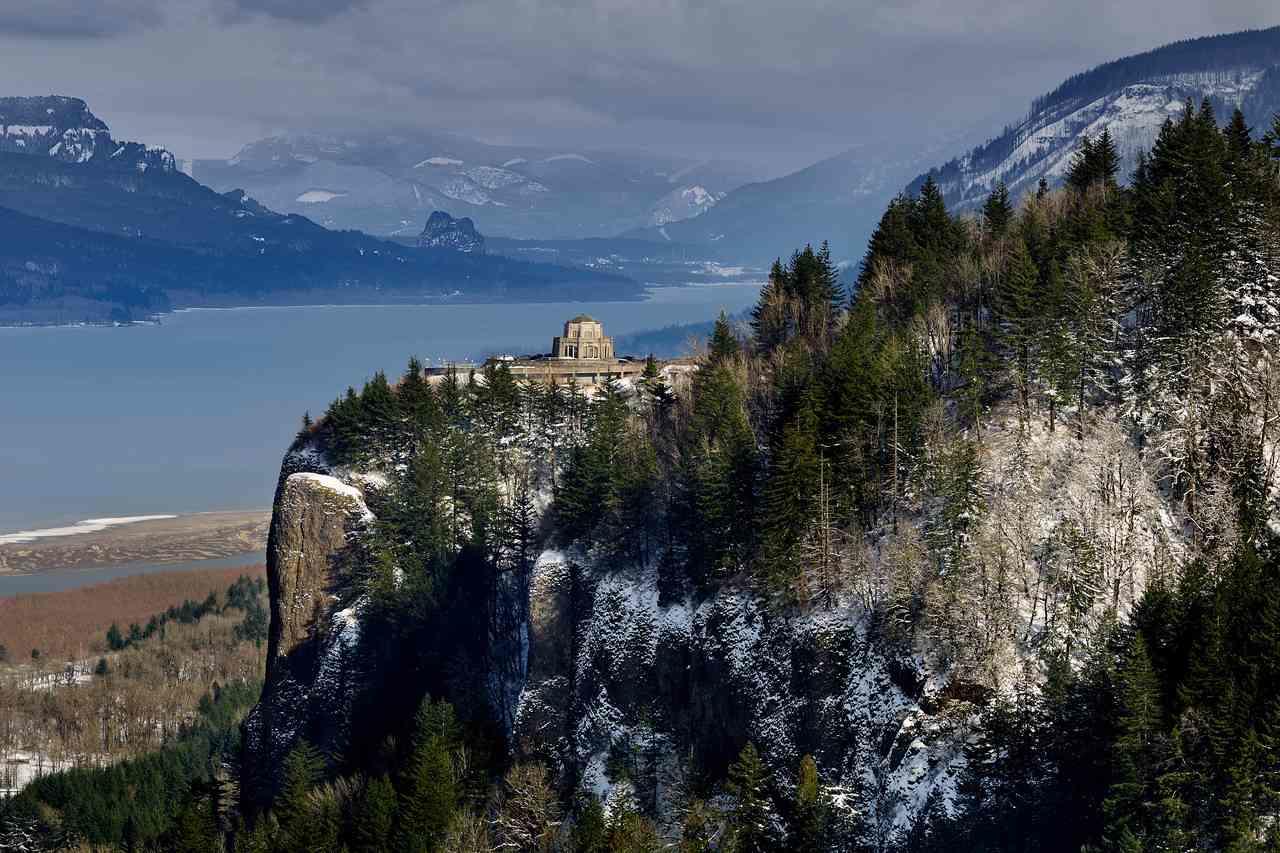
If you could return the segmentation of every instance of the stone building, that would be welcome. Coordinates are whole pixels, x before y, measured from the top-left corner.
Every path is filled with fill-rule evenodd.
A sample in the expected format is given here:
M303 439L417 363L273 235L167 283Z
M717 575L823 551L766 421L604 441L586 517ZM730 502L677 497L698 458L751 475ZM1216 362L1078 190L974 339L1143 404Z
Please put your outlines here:
M551 355L553 359L589 359L614 360L613 338L604 335L602 324L586 314L581 314L564 323L563 335L553 338Z
M504 363L515 378L524 381L565 384L573 382L589 393L610 380L635 380L641 377L645 368L645 359L615 356L613 339L605 334L602 323L583 313L565 322L562 335L553 337L551 353L518 357L504 356L491 359L489 363ZM451 370L464 374L483 371L485 365L465 364L453 364L426 369L426 375L436 382ZM691 360L659 363L664 375L671 382L695 369Z

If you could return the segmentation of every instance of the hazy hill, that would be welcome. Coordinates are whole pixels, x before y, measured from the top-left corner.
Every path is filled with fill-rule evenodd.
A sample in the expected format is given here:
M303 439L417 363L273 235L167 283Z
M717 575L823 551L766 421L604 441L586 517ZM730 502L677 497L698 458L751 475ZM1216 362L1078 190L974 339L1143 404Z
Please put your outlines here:
M761 176L760 170L736 163L708 162L636 152L580 151L492 145L453 134L417 131L372 131L363 133L282 135L253 142L229 160L199 160L194 163L194 176L220 190L241 186L273 209L304 212L329 227L356 228L383 235L417 233L429 212L440 208L457 217L472 217L487 235L535 239L611 236L624 230L694 216L712 208L725 192Z
M398 245L355 231L332 231L303 216L276 213L238 190L220 194L178 171L169 152L112 140L106 126L74 98L37 98L0 100L0 215L9 227L0 246L0 311L6 322L69 322L132 318L175 305L309 301L324 292L326 300L521 299L575 299L607 293L616 298L635 298L640 286L616 274ZM44 115L45 125L20 124Z

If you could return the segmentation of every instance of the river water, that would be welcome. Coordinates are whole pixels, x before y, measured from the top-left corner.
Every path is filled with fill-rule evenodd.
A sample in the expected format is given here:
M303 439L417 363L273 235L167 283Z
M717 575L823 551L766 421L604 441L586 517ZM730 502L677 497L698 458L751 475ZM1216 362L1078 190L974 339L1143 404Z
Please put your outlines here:
M653 289L645 302L260 308L186 311L164 317L160 324L120 328L0 328L0 534L97 518L269 507L281 456L306 410L317 415L349 385L358 385L378 369L398 376L411 354L428 361L547 351L564 320L583 311L602 321L608 334L619 336L673 324L709 320L722 309L734 313L756 301L759 284L730 284Z

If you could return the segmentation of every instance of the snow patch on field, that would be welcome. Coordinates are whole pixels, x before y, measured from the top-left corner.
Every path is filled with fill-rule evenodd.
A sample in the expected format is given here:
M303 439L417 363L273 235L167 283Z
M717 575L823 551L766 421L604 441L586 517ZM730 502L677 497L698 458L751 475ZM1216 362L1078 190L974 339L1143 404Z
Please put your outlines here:
M462 165L464 161L453 158L441 156L436 156L422 160L413 167L417 169L429 166L455 166Z
M72 536L98 532L111 527L148 521L178 518L173 514L160 514L139 516L89 519L81 521L69 526L46 528L17 532L0 535L0 545L30 543L40 539Z
M338 198L345 197L349 193L318 189L314 189L301 193L294 201L305 204L315 204L328 202Z

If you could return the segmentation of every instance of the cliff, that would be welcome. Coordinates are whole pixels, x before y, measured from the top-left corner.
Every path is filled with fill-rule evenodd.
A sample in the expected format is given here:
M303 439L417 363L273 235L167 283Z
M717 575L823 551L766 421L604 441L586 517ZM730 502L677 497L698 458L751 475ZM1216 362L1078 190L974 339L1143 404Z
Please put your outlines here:
M1085 527L1109 543L1105 584L1115 597L1068 622L1048 564L1038 556L996 578L976 576L944 615L940 586L891 578L908 566L922 578L932 574L926 543L941 507L924 495L909 514L844 568L844 589L827 605L779 608L736 581L706 592L670 591L658 563L575 542L551 544L548 523L539 523L526 569L476 564L470 587L453 586L437 624L394 629L375 618L360 581L371 569L372 514L404 512L409 447L371 434L363 461L334 463L327 423L289 452L282 471L268 553L272 624L266 691L245 728L246 794L257 803L268 802L282 757L301 736L330 756L372 754L384 738L402 733L423 695L447 696L492 727L512 760L536 760L551 768L561 793L590 792L607 801L622 784L671 830L697 778L719 778L747 740L756 743L770 768L787 779L804 755L814 756L837 802L869 819L883 840L900 838L935 801L954 806L969 744L982 713L1027 677L1031 649L1097 626L1115 606L1126 612L1146 585L1146 574L1183 548L1180 526L1117 429L1100 427L1081 445L1066 430L1037 425L1028 444L1015 416L1008 412L990 427L981 469L990 509L972 536L974 549L1014 541L1020 554L1043 555L1070 529ZM553 473L540 438L523 429L497 454L497 463L531 471L539 508L547 506ZM921 627L893 614L891 582L925 584L910 596L938 611ZM411 595L401 568L391 571L397 596ZM361 759L335 760L335 771L356 769ZM994 598L979 597L978 585L1000 584ZM1107 472L1128 472L1117 486Z

